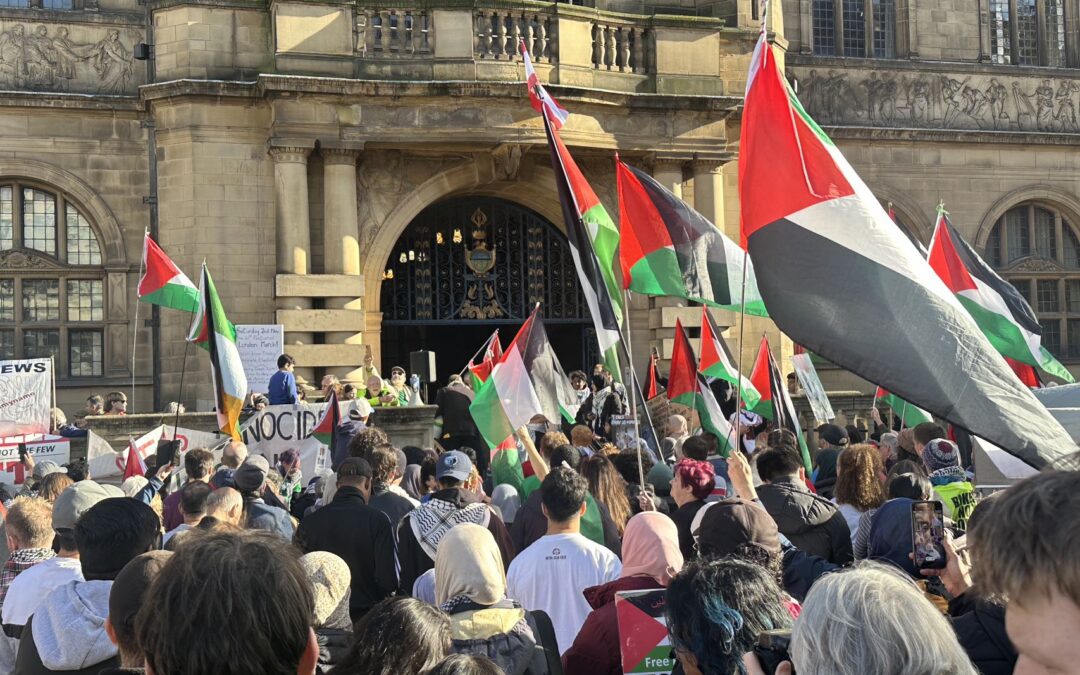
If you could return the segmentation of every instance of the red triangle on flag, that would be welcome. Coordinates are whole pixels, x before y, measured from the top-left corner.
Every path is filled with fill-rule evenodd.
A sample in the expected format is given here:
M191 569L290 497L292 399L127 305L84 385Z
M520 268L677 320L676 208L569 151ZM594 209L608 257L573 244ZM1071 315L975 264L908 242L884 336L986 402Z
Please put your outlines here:
M635 672L642 660L669 635L662 613L659 617L652 616L630 601L622 597L621 593L616 595L616 606L618 629L623 672L628 673Z
M146 472L146 466L133 439L129 444L128 452L123 475L123 480L136 476L144 476Z

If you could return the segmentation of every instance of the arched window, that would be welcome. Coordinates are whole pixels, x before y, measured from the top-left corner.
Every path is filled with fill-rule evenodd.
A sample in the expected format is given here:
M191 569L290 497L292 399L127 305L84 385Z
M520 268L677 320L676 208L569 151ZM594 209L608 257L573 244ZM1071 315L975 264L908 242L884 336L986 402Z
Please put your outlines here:
M813 53L820 55L839 55L851 57L896 58L896 0L813 0L811 7L812 41Z
M105 347L105 273L102 267L102 252L94 226L75 203L61 192L30 182L8 180L0 182L0 359L55 357L58 377L97 377L103 375Z
M987 262L993 266L1025 296L1038 316L1043 332L1042 345L1059 358L1080 359L1080 240L1073 225L1060 210L1050 205L1037 202L1029 202L1011 208L996 223L987 240L985 253Z
M1064 0L987 0L989 4L989 27L991 59L993 63L1061 67L1066 65L1066 39L1064 9Z

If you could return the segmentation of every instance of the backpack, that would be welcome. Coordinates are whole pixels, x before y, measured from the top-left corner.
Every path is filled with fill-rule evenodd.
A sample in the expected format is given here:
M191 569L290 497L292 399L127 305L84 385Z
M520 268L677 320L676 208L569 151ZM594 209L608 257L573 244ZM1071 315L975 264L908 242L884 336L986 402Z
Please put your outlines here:
M529 670L530 675L564 675L557 638L550 617L542 610L526 611L526 620L536 639L536 646Z

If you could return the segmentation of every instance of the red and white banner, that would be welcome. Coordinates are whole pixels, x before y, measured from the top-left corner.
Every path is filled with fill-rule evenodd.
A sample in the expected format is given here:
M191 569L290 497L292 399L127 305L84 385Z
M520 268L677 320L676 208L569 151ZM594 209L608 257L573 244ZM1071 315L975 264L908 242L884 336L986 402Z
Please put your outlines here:
M28 451L36 463L51 461L61 465L70 462L70 440L61 436L45 435L35 435L23 437L9 437L0 439L0 482L11 485L21 486L28 476L25 465L19 460L18 444L25 441Z
M0 361L0 438L30 434L47 434L51 431L52 383L52 365L50 359Z

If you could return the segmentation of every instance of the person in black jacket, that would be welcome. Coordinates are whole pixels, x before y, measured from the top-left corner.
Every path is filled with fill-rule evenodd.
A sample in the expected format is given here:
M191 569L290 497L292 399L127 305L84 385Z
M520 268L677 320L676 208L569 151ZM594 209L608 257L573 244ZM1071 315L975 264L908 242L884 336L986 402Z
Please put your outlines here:
M765 483L756 489L763 506L775 520L781 533L800 549L839 565L852 562L854 558L850 530L843 516L832 502L809 491L805 483L802 462L796 454L786 449L770 449L759 456L757 463L759 475Z
M436 418L441 420L443 436L439 443L447 450L456 450L462 447L468 447L481 449L485 446L470 412L470 407L476 394L465 384L459 374L450 375L447 386L437 392L435 402L437 407ZM488 459L485 452L477 452L477 469L482 477L486 475L488 464Z
M387 516L395 533L402 518L416 507L416 503L390 488L400 483L405 467L405 458L403 453L390 445L382 445L375 449L372 456L373 481L369 505Z
M372 470L370 464L362 458L350 457L342 462L337 471L337 492L331 502L307 516L296 531L294 542L302 552L328 551L341 557L348 565L351 575L350 615L353 621L360 619L372 606L393 593L397 586L397 577L394 557L394 540L390 522L384 514L367 505L371 490Z

